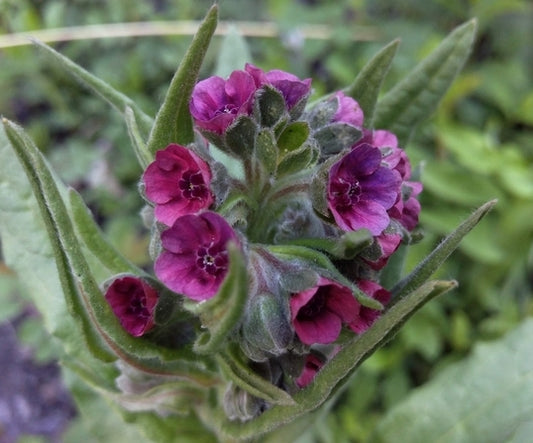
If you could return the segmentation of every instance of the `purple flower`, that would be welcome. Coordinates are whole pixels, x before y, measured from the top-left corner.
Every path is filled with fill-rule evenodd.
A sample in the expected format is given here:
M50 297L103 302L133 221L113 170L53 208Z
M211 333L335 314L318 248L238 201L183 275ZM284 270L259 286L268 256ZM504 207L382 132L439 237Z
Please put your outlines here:
M244 71L238 70L232 72L227 80L217 76L213 76L197 83L194 88L190 102L190 111L195 123L199 128L222 135L238 116L242 114L249 115L251 111L253 96L257 88L254 80L250 74Z
M305 361L304 366L301 373L299 377L295 380L298 387L303 388L310 384L318 372L323 366L325 363L314 354L308 354Z
M397 199L400 191L401 179L400 175L397 171L381 165L382 155L380 149L366 143L356 146L330 169L327 193L328 206L338 226L345 231L356 230L366 228L375 236L380 234L388 225L390 220L387 210L393 206Z
M150 330L154 325L154 312L158 298L158 292L142 279L132 276L123 276L115 279L107 288L105 293L105 297L115 315L124 329L130 334L135 337L141 336Z
M383 268L387 263L390 257L398 248L401 242L402 238L401 234L394 233L390 233L382 232L380 235L375 237L374 239L381 251L381 254L377 260L371 260L365 257L364 261L374 270L379 270Z
M148 199L155 203L155 218L170 227L176 219L183 215L196 213L207 208L213 203L214 199L209 187L211 179L211 172L209 166L191 150L176 144L171 144L163 150L156 151L156 160L150 164L144 172L143 179L145 186L145 193Z
M408 158L404 150L398 147L398 142L396 136L391 132L384 130L376 130L365 134L365 141L377 147L382 151L383 161L388 167L397 171L400 175L402 179L401 192L393 206L389 209L388 213L390 217L399 221L407 230L411 231L418 223L418 218L421 208L416 196L422 191L422 183L414 181L410 181L411 177L411 166Z
M299 78L292 74L279 70L272 70L265 73L264 71L248 63L245 67L245 71L253 77L256 87L259 88L265 85L270 85L280 91L285 100L288 110L292 109L296 105L309 95L311 82L311 79L300 80Z
M349 324L356 319L360 309L360 305L354 297L350 289L325 278L320 278L316 286L299 293L292 295L290 300L291 318L295 331L301 342L308 345L319 343L326 344L334 342L338 338L343 324Z
M196 215L185 215L177 219L172 226L161 234L161 241L163 250L155 262L155 274L171 290L198 301L207 300L215 295L223 281L228 271L229 261L227 247L228 242L233 241L238 243L237 235L223 217L216 213L207 211Z
M361 130L363 126L364 117L362 109L354 99L345 95L342 91L338 91L334 97L338 103L338 107L336 112L332 119L332 122L336 122L347 123Z
M381 314L382 311L372 309L361 305L358 315L355 320L349 324L350 329L355 332L360 334L366 331L375 321ZM375 299L385 305L390 301L390 292L383 288L375 282L368 280L361 280L357 282L358 287L367 295Z

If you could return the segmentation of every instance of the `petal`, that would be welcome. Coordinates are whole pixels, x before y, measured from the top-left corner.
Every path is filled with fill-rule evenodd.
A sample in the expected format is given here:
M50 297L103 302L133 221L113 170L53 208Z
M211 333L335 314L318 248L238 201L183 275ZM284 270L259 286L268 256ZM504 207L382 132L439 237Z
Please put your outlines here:
M317 343L326 344L334 342L338 337L340 333L342 325L340 317L331 311L325 310L314 318L301 321L295 320L293 324L294 324L295 331L302 343L309 345Z

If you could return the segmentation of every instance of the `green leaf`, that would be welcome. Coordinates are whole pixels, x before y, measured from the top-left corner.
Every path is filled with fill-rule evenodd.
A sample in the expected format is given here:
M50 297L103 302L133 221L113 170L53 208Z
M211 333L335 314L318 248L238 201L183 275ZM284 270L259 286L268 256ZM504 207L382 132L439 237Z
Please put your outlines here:
M446 368L431 381L415 391L406 399L391 410L378 425L371 441L378 442L396 442L400 431L403 440L415 443L432 441L447 442L496 442L509 441L524 423L530 422L533 415L533 353L533 320L528 319L499 341L477 345L469 357Z
M4 120L4 125L6 132L31 184L51 241L63 292L71 313L81 324L87 344L95 356L105 361L115 360L118 356L135 367L155 373L182 375L203 384L213 384L213 374L204 371L197 366L198 358L187 348L172 350L160 347L143 338L135 338L126 333L112 312L92 274L79 243L64 203L52 174L42 154L22 130L11 122Z
M133 149L139 163L143 170L151 163L153 162L154 158L153 154L148 151L146 144L140 132L134 111L127 105L124 116L131 142L132 142Z
M140 130L144 137L148 135L153 122L153 119L146 114L137 106L135 102L123 94L117 91L105 82L87 71L80 66L56 51L45 43L33 40L33 43L39 47L47 58L53 63L62 67L69 73L86 86L90 88L113 106L122 114L125 112L126 107L131 108L139 124Z
M87 248L112 274L129 273L140 276L146 273L124 258L104 236L102 232L80 196L74 189L69 189L68 193L72 220L77 234Z
M435 109L439 101L447 90L469 56L474 39L476 28L476 21L472 20L455 29L438 47L434 52L419 64L415 68L405 79L398 83L378 102L374 122L375 127L388 129L396 134L401 145L405 145L408 141L417 124L429 116Z
M434 281L429 282L391 306L387 310L373 325L370 329L347 344L320 370L311 384L293 395L295 405L274 406L252 421L246 423L222 421L218 424L225 435L235 438L246 438L257 437L314 410L320 406L348 381L349 377L361 363L379 347L392 337L408 318L429 300L455 287L457 282Z
M256 372L249 368L236 351L235 349L229 349L228 352L217 355L217 361L225 374L229 378L238 386L244 390L257 397L265 400L272 404L285 405L291 405L295 404L291 396L285 391L277 387L257 374Z
M285 128L278 138L278 145L282 156L286 154L296 150L302 146L307 140L309 136L310 130L309 125L305 122L294 122L285 127Z
M484 204L475 211L437 246L411 273L393 287L392 292L394 297L401 297L420 287L440 266L459 245L464 236L470 232L496 203L495 199Z
M235 70L242 70L247 62L251 62L252 59L249 47L246 40L235 26L231 25L219 48L217 60L217 65L215 71L215 75L226 78Z
M345 94L355 99L362 108L364 115L364 126L368 128L372 126L373 116L378 97L383 81L388 72L399 45L400 40L394 40L378 52L363 68L359 73L353 83L344 90Z
M172 79L164 101L156 117L148 143L148 151L153 154L158 150L165 148L169 143L178 143L184 145L194 142L194 135L192 119L189 110L189 101L195 84L197 80L200 68L208 47L217 25L218 17L218 7L215 3L211 8L199 28L191 44Z
M230 264L229 271L216 295L209 300L203 303L188 304L188 308L194 313L200 315L200 321L208 330L199 336L194 346L195 351L202 354L208 354L221 351L228 336L235 328L242 315L247 298L248 278L242 252L234 245L230 243L228 247Z

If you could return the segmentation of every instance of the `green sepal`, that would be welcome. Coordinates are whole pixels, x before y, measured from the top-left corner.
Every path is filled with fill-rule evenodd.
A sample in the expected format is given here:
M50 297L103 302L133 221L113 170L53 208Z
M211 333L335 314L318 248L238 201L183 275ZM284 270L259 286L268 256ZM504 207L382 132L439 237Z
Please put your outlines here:
M372 234L367 229L362 229L360 230L347 232L338 238L303 238L290 241L290 244L302 246L322 251L330 255L335 258L342 259L353 259L364 249L372 244L373 240Z
M350 288L357 301L364 306L377 310L382 310L383 306L380 302L363 293L359 288L339 272L326 255L313 249L307 247L294 245L269 245L266 249L275 256L289 261L294 260L302 261L308 267L324 277Z
M251 118L245 115L241 115L227 128L224 139L226 148L226 151L244 160L251 158L254 152L258 127L255 121Z
M394 86L378 103L374 120L374 127L388 129L397 135L400 145L405 145L408 141L417 124L424 120L432 113L460 70L466 61L470 53L476 30L476 20L473 19L458 27L425 59L414 68L408 76Z
M109 242L93 218L79 193L73 189L68 189L70 211L74 227L78 236L83 242L86 248L99 260L101 264L113 274L126 273L131 273L140 276L145 275L145 272L130 262L119 253Z
M318 129L327 125L331 123L335 114L338 110L339 104L338 100L335 97L331 96L324 99L313 105L311 109L306 115L306 119L312 129Z
M277 387L267 380L260 376L250 368L242 358L235 346L230 346L226 352L218 354L216 359L224 374L240 388L257 397L265 400L274 405L295 405L294 401L290 395L285 391Z
M278 148L275 137L271 129L267 128L262 128L257 135L255 151L257 160L268 174L274 174L276 171L278 155Z
M280 150L280 154L282 157L297 150L307 141L310 133L310 129L307 123L302 121L298 121L290 124L284 128L278 139L278 146Z
M340 122L338 123L332 123L319 129L313 133L314 137L320 145L322 156L329 156L337 154L352 147L361 137L361 131L350 124Z
M267 85L263 85L261 89L256 96L254 104L254 114L256 114L256 119L265 127L273 127L282 117L286 115L286 104L283 95L274 87Z
M218 292L210 299L202 303L185 302L184 307L192 313L199 316L202 324L207 330L199 335L194 345L194 351L200 354L210 354L220 352L224 347L225 342L241 320L247 298L248 278L244 258L240 249L234 243L228 243L229 259L229 270Z
M36 40L31 41L42 50L44 55L53 63L62 67L75 78L98 94L115 108L123 115L127 107L131 108L139 124L140 131L144 139L147 138L153 123L153 119L142 111L135 102L123 94L119 92L102 80L90 73L74 62L44 43Z
M458 246L461 241L481 220L491 209L497 203L495 199L484 204L475 211L451 233L421 262L415 268L411 273L395 285L392 290L393 297L400 298L417 289L428 280L431 276Z
M295 401L295 405L279 405L268 409L252 421L244 423L225 420L221 419L217 424L224 436L239 439L256 438L316 409L335 394L349 379L349 377L361 363L377 349L391 339L408 318L428 301L433 298L448 291L458 285L453 281L434 281L429 282L388 308L365 333L356 337L342 348L317 374L312 383L292 396Z
M137 122L135 114L131 107L127 106L125 109L124 117L134 152L140 165L143 170L151 163L154 161L154 155L148 151L146 144L140 132Z
M3 124L7 135L27 175L35 195L52 244L60 278L67 305L74 318L80 323L89 349L94 356L106 362L113 361L119 357L138 369L153 373L181 375L204 385L213 385L214 375L204 370L197 358L188 347L177 350L163 348L149 341L143 337L135 338L126 333L112 312L92 274L75 233L73 225L53 176L42 154L21 128L4 118Z
M312 139L308 139L307 142L298 149L289 153L283 157L278 166L277 171L278 175L281 176L300 172L315 165L320 156L320 151L316 141Z
M189 101L200 70L201 65L208 47L217 25L218 19L218 8L216 4L211 7L194 37L171 82L162 105L157 114L148 143L148 151L153 154L158 150L163 149L171 143L186 145L194 141L194 134L192 118L189 109Z
M355 99L363 111L364 117L364 125L367 129L372 127L373 116L379 93L385 77L389 70L394 57L397 51L400 41L394 40L379 51L363 68L358 74L353 83L344 90L345 94Z

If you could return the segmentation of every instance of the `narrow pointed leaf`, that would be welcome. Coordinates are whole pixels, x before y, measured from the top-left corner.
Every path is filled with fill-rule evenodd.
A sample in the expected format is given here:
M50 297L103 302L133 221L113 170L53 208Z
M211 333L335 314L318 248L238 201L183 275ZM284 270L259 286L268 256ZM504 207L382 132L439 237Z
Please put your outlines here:
M189 109L189 101L200 70L201 65L212 37L217 25L218 15L218 7L215 3L211 8L199 28L187 52L181 62L171 82L163 103L156 117L148 143L148 151L154 154L157 150L165 148L169 143L177 143L185 145L194 142L194 135L192 119Z
M363 110L365 127L372 127L373 116L379 93L384 80L388 72L399 45L400 40L394 40L378 52L363 68L359 73L354 81L349 87L344 90L345 94L355 99Z
M455 29L437 48L437 49L419 64L414 69L405 79L395 85L378 103L374 120L374 127L387 129L395 133L398 137L400 144L405 145L416 126L433 112L437 105L468 58L474 39L476 28L476 21L472 20Z
M209 300L201 304L190 305L191 310L199 315L203 325L207 328L206 332L199 336L194 346L195 351L202 354L209 354L221 351L224 347L224 343L229 335L234 330L242 315L246 301L247 295L248 278L242 252L234 245L228 244L230 264L229 271L221 287L215 296Z
M233 70L242 70L246 63L252 61L250 50L246 40L235 26L231 26L223 40L218 51L217 64L215 71L215 75L225 78L229 76Z
M427 283L390 307L374 324L370 329L347 344L320 370L311 384L292 396L296 405L284 405L274 406L252 421L246 423L223 421L218 424L225 435L234 438L246 438L257 437L316 409L335 393L342 385L348 381L349 377L362 362L375 350L391 338L409 317L431 299L450 290L457 285L454 281L435 281Z
M123 115L126 107L130 107L133 111L139 124L141 132L145 137L149 134L151 126L152 128L153 119L142 111L133 100L113 88L107 83L90 73L74 62L44 43L39 41L34 40L33 43L39 47L50 61L62 67L83 84L94 91L113 106Z
M138 161L143 170L151 163L155 160L153 154L148 151L146 144L140 132L135 114L131 107L126 106L124 116L133 149Z
M402 440L417 443L432 441L445 442L476 442L531 441L533 409L533 347L533 319L528 319L500 340L477 345L466 359L445 368L431 381L417 390L391 410L377 426L370 442L397 442L400 428ZM525 430L520 428L526 424Z
M80 246L64 203L53 176L43 156L26 134L18 126L4 119L4 127L14 149L27 175L39 204L41 215L44 219L53 248L64 293L71 308L72 315L79 319L89 346L96 357L109 361L119 356L133 366L155 373L172 374L180 374L200 383L209 385L213 383L213 375L204 371L197 366L198 360L189 348L174 350L163 348L142 338L134 338L125 332L112 312L92 274Z
M496 203L496 199L486 203L475 211L437 246L411 273L398 283L392 288L393 297L402 297L412 291L415 290L428 280L431 276L458 246L464 236L468 234L481 220L490 210Z
M78 235L91 253L113 274L130 273L141 276L145 272L126 259L107 240L87 208L80 195L74 189L69 189L69 200L73 223Z
M230 352L217 355L217 361L227 377L231 379L234 383L242 389L257 397L265 400L272 404L283 405L291 405L295 403L291 396L285 391L279 388L260 376L246 365L233 349Z

